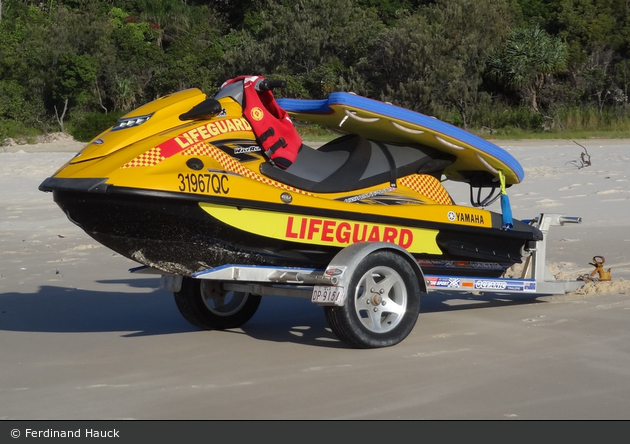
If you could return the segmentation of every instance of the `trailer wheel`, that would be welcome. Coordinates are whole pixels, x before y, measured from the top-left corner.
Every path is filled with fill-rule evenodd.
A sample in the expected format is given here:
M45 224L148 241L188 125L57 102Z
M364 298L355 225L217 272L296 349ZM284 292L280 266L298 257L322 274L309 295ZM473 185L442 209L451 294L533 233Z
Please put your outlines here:
M344 306L325 306L325 312L327 320L332 330L342 341L355 348L377 348L395 345L405 339L415 326L419 314L421 289L412 266L401 255L391 251L377 251L370 254L360 262L350 280Z
M219 330L239 327L248 321L255 313L261 301L261 296L248 293L222 290L220 282L203 280L185 277L182 282L181 290L174 293L175 301L180 312L186 320L196 327L206 330Z

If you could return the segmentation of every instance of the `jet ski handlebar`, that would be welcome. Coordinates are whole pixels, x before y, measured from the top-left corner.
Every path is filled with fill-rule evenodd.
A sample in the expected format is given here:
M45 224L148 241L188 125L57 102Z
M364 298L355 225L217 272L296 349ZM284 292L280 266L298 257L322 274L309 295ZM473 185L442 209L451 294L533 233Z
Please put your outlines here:
M257 91L267 91L272 90L276 88L284 88L287 86L287 82L282 80L275 80L263 79L257 83L255 87Z

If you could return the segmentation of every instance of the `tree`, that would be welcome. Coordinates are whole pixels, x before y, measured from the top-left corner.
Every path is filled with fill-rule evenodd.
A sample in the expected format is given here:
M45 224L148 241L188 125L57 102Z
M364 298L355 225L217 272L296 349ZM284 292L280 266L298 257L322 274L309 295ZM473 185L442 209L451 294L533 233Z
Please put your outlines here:
M488 60L489 76L508 87L519 91L535 111L539 112L537 97L547 77L563 71L567 66L568 54L566 45L558 38L552 36L537 26L532 27L515 29L510 35L501 49L491 54Z
M92 86L96 77L97 67L94 60L88 56L80 56L73 53L66 53L58 60L57 73L52 84L52 93L56 118L61 128L61 132L65 132L64 123L64 118L69 104L74 105L78 103L85 103L88 99ZM63 102L64 107L60 115L56 105L59 101Z
M37 127L41 129L46 129L48 125L43 93L45 76L40 69L43 64L42 47L46 41L45 30L49 23L45 15L37 7L15 2L4 3L4 19L0 23L0 81L0 101L4 101L0 115L0 122L5 119L12 122L16 125L28 128Z
M373 95L380 95L381 100L390 101L404 107L431 114L439 114L446 109L455 107L460 115L462 126L467 127L470 122L470 113L481 97L480 87L482 83L487 56L500 42L501 37L507 34L513 13L507 1L479 0L438 0L421 8L417 12L400 18L395 25L385 31L371 49L368 61L364 66L367 78L373 83Z
M147 101L157 97L145 97L149 85L164 63L164 53L158 44L159 33L154 32L149 23L138 19L117 8L113 8L109 11L108 16L113 25L108 37L108 43L115 51L114 58L103 74L107 81L106 86L114 98L115 109L127 110L134 106L138 101Z
M309 0L277 2L267 0L257 12L261 20L251 20L257 25L257 29L245 29L232 35L234 41L239 43L227 49L225 59L227 63L229 76L247 73L258 73L269 75L277 72L289 77L294 76L300 79L303 90L306 90L311 98L320 98L326 95L330 88L336 88L346 68L357 63L360 58L366 56L370 44L378 35L383 26L374 10L365 10L357 6L355 0Z
M149 86L156 96L187 88L196 87L207 93L213 93L219 84L226 79L221 78L222 66L222 59L224 51L220 32L225 26L216 13L212 10L200 7L195 9L195 15L188 24L189 28L184 32L165 49L164 61L156 73Z

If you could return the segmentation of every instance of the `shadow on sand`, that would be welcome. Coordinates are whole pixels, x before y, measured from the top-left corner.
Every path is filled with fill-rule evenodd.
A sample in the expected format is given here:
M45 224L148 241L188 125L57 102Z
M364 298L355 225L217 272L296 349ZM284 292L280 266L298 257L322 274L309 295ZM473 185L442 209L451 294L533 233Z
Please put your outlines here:
M0 295L0 330L51 333L68 333L121 332L121 337L125 338L198 332L197 328L192 326L180 315L171 293L157 289L158 284L155 278L99 281L97 283L116 285L116 291L99 291L51 286L40 286L38 293L23 293L11 292ZM309 299L265 295L257 312L251 320L239 329L205 332L215 340L224 334L243 334L259 340L338 348L346 348L331 331L326 321L323 308L312 304ZM423 296L420 320L431 313L537 303L536 295L459 295L433 292ZM127 286L129 291L120 291L121 286Z

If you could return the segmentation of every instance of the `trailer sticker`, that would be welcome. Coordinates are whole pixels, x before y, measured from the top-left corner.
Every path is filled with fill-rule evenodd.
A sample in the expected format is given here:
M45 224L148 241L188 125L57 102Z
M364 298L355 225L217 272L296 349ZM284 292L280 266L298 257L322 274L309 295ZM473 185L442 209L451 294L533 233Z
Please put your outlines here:
M425 276L426 283L431 288L467 291L495 291L499 292L503 291L516 292L536 292L536 282L532 280L527 280L507 278L487 279L488 278L469 279L453 276Z
M438 287L455 288L459 288L460 286L460 279L458 278L454 278L450 277L448 278L439 278L435 281L433 286Z
M334 267L329 267L325 270L325 274L329 276L342 276L345 271L347 267L336 267L332 266Z
M524 291L530 291L535 292L536 290L536 283L534 282L525 282L524 285Z
M470 262L470 267L474 269L495 270L499 270L509 268L498 263L494 263L474 262Z
M507 285L506 282L502 281L497 281L477 280L479 281L475 281L474 289L479 289L502 290L506 289Z

